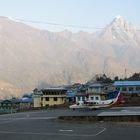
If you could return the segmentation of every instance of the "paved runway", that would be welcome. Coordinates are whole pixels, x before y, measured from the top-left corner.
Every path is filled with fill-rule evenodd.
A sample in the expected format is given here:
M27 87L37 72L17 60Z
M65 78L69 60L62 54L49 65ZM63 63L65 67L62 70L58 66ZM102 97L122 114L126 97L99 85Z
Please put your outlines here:
M84 115L82 114L88 115L86 114L94 115L100 113L100 111L88 112L79 111L61 110L48 110L46 111L42 111L30 112L20 113L5 115L1 115L0 118L0 140L53 140L92 140L90 139L99 140L116 140L120 139L133 140L131 139L139 140L140 136L140 125L138 124L131 124L109 123L87 123L73 122L75 123L69 122L59 122L56 118L61 115Z
M122 116L134 116L132 115L140 116L140 107L115 107L104 111L102 110L99 114L98 112L97 116L119 116L117 115Z

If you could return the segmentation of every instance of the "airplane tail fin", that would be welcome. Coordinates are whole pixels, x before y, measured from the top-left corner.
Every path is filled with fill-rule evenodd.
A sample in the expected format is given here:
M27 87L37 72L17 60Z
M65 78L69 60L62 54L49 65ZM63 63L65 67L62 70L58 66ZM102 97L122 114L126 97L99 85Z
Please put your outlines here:
M121 105L125 103L124 99L124 95L122 93L118 92L118 94L116 98L116 100L114 104L115 105Z

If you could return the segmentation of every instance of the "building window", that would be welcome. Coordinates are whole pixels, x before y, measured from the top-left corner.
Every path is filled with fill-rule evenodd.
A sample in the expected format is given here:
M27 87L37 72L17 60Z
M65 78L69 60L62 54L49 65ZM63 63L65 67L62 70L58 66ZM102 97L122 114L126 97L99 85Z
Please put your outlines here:
M136 91L140 91L140 87L136 87Z
M96 100L99 100L99 98L100 97L96 96Z
M83 95L82 100L83 101L85 101L85 97Z
M129 91L133 91L133 87L129 87Z
M49 97L46 97L45 100L48 101L49 101Z
M80 101L80 97L78 97L78 101Z
M91 100L94 100L94 97L90 97Z
M122 87L122 91L127 91L127 88L126 87Z
M55 100L53 101L57 101L57 97L52 98Z
M115 90L120 91L120 88L118 87L115 88L117 89Z

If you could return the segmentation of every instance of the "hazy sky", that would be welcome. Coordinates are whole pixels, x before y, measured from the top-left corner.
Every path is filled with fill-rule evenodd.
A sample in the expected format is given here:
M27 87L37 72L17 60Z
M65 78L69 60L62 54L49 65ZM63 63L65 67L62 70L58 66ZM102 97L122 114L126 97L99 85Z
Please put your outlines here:
M115 16L119 15L123 16L126 20L132 22L139 30L140 26L140 0L0 0L0 15L3 16L8 16L20 19L39 21L55 23L58 23L66 25L90 26L97 28L101 28L108 24L112 21ZM94 28L92 29L84 29L76 28L74 29L69 27L53 26L55 25L43 24L36 25L37 26L43 27L49 30L54 31L64 30L64 28L66 28L70 30L85 30L89 31L90 30L94 30Z

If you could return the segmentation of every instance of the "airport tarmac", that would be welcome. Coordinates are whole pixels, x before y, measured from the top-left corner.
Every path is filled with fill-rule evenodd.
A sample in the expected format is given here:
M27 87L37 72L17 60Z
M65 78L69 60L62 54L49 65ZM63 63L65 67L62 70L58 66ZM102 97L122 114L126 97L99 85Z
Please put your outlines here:
M39 111L31 112L27 112L11 114L1 115L0 118L0 139L3 140L56 140L92 140L90 139L99 140L115 140L122 139L133 140L131 139L139 140L140 136L140 126L139 124L121 123L105 123L101 122L97 123L91 122L62 122L57 120L57 117L61 115L86 115L96 115L100 114L104 110L90 111L73 111L66 109L51 109L53 110ZM117 109L111 109L105 111L119 110L121 108L115 108ZM136 109L131 108L133 110L137 109L140 110L135 108ZM125 109L127 108L122 108L123 109L127 110Z
M99 116L135 116L133 115L138 116L140 116L140 107L115 107L104 111L102 110L103 111L96 115Z

